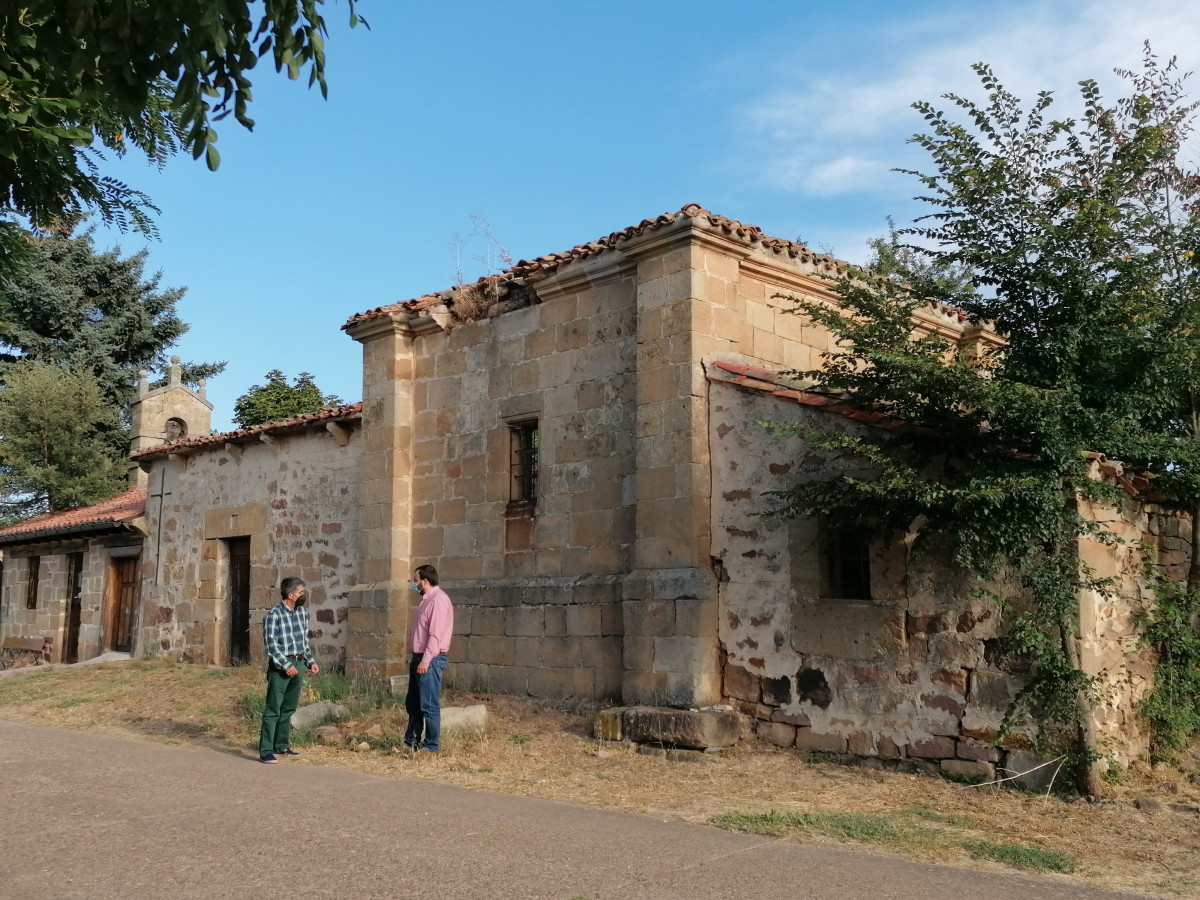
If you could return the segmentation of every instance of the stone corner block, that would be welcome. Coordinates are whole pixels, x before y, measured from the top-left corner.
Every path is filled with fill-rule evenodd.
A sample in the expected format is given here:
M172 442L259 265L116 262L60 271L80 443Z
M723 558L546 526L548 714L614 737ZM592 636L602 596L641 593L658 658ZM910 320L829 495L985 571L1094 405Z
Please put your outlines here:
M489 716L487 708L483 703L470 706L462 707L442 707L441 712L441 730L446 733L484 732L487 728Z
M624 740L622 726L625 707L608 707L597 710L593 718L593 735L597 740L618 742Z
M323 724L330 719L343 717L349 714L346 707L328 700L316 702L299 708L290 718L291 727L300 728Z
M741 729L740 718L733 709L714 709L684 710L659 707L630 707L623 710L622 719L624 736L633 742L669 745L693 749L722 748L732 746L739 738Z

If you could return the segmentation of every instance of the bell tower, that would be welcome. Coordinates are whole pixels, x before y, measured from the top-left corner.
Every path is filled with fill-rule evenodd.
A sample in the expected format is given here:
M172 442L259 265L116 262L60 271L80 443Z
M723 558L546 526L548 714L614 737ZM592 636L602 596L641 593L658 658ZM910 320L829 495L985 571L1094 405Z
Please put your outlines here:
M137 389L139 394L131 407L132 422L130 452L135 452L166 443L208 436L211 430L212 404L206 400L205 382L201 379L198 389L194 391L181 382L180 356L171 356L166 386L150 389L147 370L141 371ZM147 487L148 475L137 464L130 464L130 487Z

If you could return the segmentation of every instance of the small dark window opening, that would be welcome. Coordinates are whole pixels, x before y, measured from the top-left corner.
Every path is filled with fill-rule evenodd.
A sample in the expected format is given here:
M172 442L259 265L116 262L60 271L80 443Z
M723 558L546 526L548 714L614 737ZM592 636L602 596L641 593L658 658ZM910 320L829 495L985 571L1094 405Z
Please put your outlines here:
M39 584L40 556L30 556L28 559L28 569L26 603L26 608L31 610L37 608L37 604Z
M538 420L528 420L510 424L511 451L510 462L511 479L510 500L514 502L531 505L536 501L538 473L539 441Z
M827 542L827 567L829 596L833 598L871 600L870 555L869 542L862 537L851 535L829 535Z

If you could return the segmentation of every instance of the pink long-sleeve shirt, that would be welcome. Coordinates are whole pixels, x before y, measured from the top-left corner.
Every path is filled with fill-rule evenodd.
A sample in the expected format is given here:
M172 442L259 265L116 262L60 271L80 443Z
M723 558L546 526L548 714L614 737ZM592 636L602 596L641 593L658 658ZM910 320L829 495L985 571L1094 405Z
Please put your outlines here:
M452 603L447 594L439 586L433 586L422 598L417 610L410 641L411 653L422 654L422 663L429 663L434 656L449 650L453 631L454 615Z

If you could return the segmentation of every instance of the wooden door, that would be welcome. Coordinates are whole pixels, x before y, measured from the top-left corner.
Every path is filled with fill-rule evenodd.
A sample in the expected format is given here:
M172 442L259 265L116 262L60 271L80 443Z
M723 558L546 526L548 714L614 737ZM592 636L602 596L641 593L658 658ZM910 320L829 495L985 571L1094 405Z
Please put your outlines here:
M250 537L227 538L229 576L227 594L229 601L229 618L230 626L229 645L230 649L229 660L231 664L248 664L250 660Z
M73 553L68 556L69 579L68 584L68 592L69 602L66 637L64 651L64 663L75 663L79 661L79 639L82 599L82 577L84 558L84 553Z
M111 624L108 643L111 649L121 652L132 652L134 634L139 594L139 558L136 556L113 558L110 563L109 580L111 612Z

